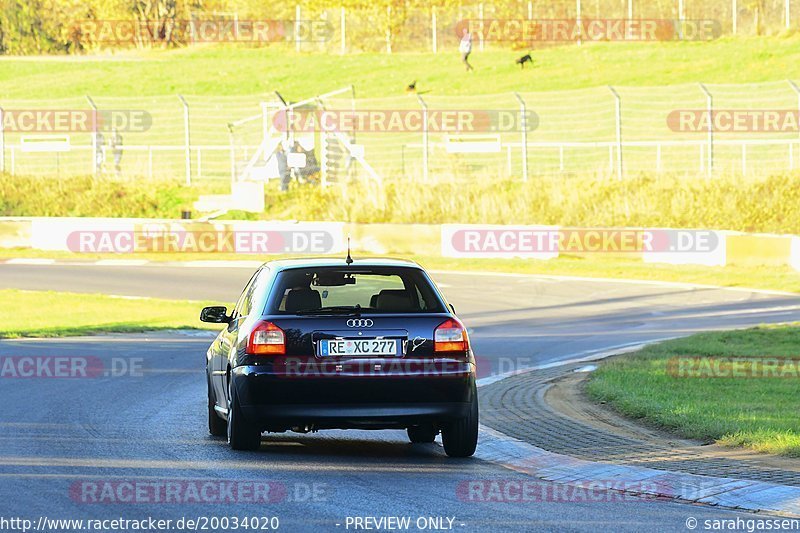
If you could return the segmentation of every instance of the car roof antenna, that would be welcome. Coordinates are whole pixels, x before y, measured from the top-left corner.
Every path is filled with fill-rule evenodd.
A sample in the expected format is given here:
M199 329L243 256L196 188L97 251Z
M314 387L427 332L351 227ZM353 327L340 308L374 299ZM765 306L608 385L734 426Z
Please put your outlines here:
M350 237L348 234L347 243L347 256L345 260L345 261L348 266L351 265L354 261L351 256L350 247Z

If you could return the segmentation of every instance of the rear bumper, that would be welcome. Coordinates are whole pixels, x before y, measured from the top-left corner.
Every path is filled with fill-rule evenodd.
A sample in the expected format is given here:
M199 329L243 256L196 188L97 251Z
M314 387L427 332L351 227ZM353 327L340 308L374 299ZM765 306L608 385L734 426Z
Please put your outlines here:
M387 404L355 405L351 404L331 405L308 404L304 405L276 405L272 406L258 405L242 406L242 412L247 419L273 431L281 431L294 427L312 427L316 429L347 428L377 429L390 428L400 428L425 423L439 424L466 416L469 411L469 403L461 402L431 404Z
M467 362L455 364L449 362L444 372L421 375L398 374L301 376L272 371L259 365L235 367L231 375L232 385L236 387L243 416L265 428L280 431L297 426L312 426L319 429L332 428L400 428L420 423L441 423L466 416L474 393L475 366Z

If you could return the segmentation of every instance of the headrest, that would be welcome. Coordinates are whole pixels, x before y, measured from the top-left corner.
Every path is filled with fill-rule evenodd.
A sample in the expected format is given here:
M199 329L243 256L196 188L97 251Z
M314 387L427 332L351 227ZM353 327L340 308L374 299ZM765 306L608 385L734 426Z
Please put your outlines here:
M317 291L310 288L299 288L290 290L286 297L285 308L287 312L295 312L305 310L320 309L322 304L320 293Z
M383 290L378 294L377 303L377 308L384 311L407 312L412 311L412 304L410 296L406 290Z

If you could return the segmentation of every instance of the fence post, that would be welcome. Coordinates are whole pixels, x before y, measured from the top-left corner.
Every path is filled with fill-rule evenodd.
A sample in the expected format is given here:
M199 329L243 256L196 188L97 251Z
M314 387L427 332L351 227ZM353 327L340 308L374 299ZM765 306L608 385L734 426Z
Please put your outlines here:
M660 142L657 145L656 160L656 168L659 173L662 171L662 145Z
M431 6L431 19L432 53L436 54L438 50L437 33L437 21L436 6Z
M732 31L733 35L737 35L738 23L738 0L732 0Z
M327 144L329 141L329 134L323 131L320 134L320 150L321 154L320 159L320 185L323 189L327 186L328 182L329 164L327 154ZM322 110L323 114L326 110L324 103L318 95L316 95L315 100L318 110Z
M523 182L528 182L528 151L527 132L528 128L526 106L525 102L519 94L515 92L514 94L520 105L521 118L522 136L522 155L523 177Z
M301 47L300 38L300 28L301 8L299 4L296 4L295 13L295 21L294 28L295 36L294 34L295 48L295 52L300 52Z
M88 94L86 98L92 110L92 117L91 140L92 151L90 156L93 176L96 178L98 175L99 167L97 158L98 148L103 149L98 146L97 142L98 124L98 109L93 100Z
M619 95L612 86L608 86L608 87L615 99L616 145L617 149L617 176L619 180L624 179L623 154L622 151L622 127L621 104L621 99Z
M582 43L582 5L581 0L576 0L576 22L578 35L578 39L577 43L579 47Z
M234 183L236 180L236 164L235 147L234 130L234 126L232 123L228 123L227 125L229 133L229 149L230 165L231 183Z
M262 116L262 144L266 142L269 136L269 111L268 113L267 103L262 101L260 105Z
M707 161L707 157L705 154L707 146L706 144L699 144L699 172L705 172L706 163Z
M4 111L2 107L0 107L0 173L5 172L5 147L4 124Z
M628 0L627 5L627 12L628 20L632 20L633 18L633 4L632 0Z
M741 155L742 175L746 177L747 171L747 144L743 141L741 151Z
M479 17L480 23L479 44L479 50L484 52L484 4L481 2L479 5Z
M385 36L386 42L386 48L387 54L392 54L392 48L391 44L392 38L391 24L392 16L392 10L391 5L387 5L387 20Z
M800 117L800 88L795 82L791 80L787 80L787 81L792 89L796 94L798 98L797 111L798 109L798 117ZM793 169L793 157L790 155L792 158L792 164L790 165L790 169ZM792 145L790 143L790 151Z
M355 117L356 107L356 96L354 83L350 85L351 93L351 110ZM353 127L351 135L351 143L357 143L356 134L357 128Z
M340 9L340 41L341 39L340 48L340 52L343 56L346 52L346 12L343 6Z
M189 108L188 103L183 96L179 94L178 97L183 105L184 117L184 130L185 167L185 184L190 187L191 184L191 158L190 135L190 131Z
M418 93L417 98L422 108L423 116L422 114L423 130L423 178L425 183L428 183L429 173L429 165L428 154L429 150L428 127L428 109L426 104L420 95Z
M713 98L711 94L707 89L704 84L700 83L699 85L706 97L707 101L708 125L708 137L707 160L706 169L708 177L712 176L714 160L713 145L713 125L714 121L713 112Z
M785 14L784 12L785 20L785 27L786 29L790 29L791 23L791 7L790 0L785 0Z

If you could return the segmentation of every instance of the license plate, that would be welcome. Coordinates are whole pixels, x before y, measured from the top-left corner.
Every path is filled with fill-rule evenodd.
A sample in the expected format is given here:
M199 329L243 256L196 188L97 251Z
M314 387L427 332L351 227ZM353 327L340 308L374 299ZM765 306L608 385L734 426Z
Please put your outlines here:
M396 356L398 352L396 339L338 339L334 340L320 340L320 356L326 357L329 356Z

